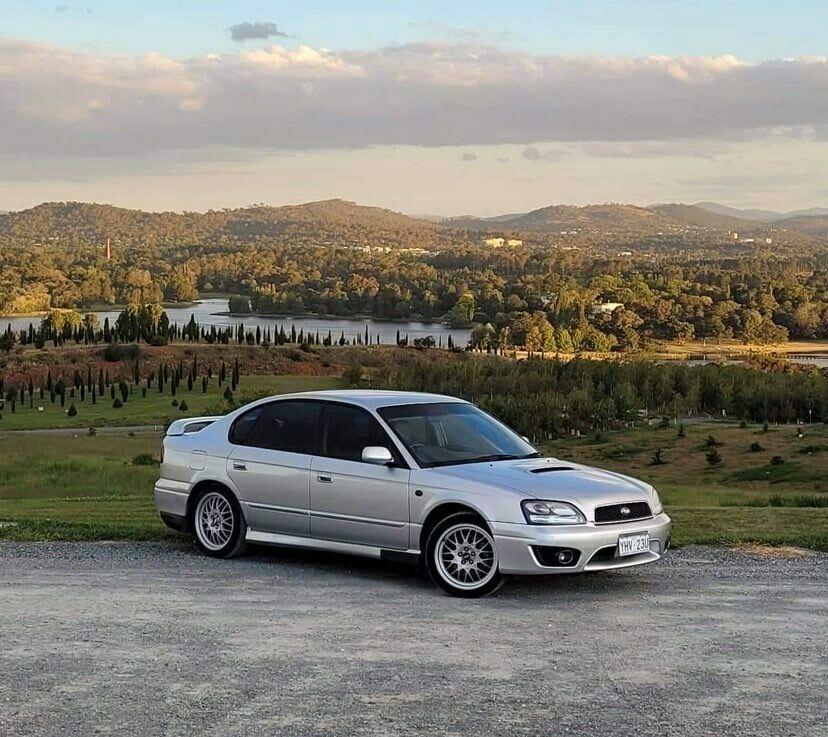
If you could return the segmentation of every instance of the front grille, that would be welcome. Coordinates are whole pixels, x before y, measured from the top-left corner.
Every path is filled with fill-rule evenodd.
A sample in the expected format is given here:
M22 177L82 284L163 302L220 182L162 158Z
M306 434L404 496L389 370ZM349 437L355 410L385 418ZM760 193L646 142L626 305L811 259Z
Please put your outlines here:
M618 523L648 518L653 516L649 504L645 502L627 502L629 503L616 504L603 506L595 508L595 520L596 524L607 524Z

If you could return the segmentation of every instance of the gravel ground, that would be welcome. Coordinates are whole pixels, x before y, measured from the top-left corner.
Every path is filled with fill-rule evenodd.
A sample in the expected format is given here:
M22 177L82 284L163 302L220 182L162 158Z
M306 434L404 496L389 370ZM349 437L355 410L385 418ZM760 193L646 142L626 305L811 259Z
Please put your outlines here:
M413 570L373 561L310 553L260 549L238 561L216 561L200 556L190 542L0 545L0 733L4 735L322 735L659 735L825 735L828 712L828 555L773 560L712 548L688 547L649 567L584 576L516 579L495 598L468 602L444 597Z

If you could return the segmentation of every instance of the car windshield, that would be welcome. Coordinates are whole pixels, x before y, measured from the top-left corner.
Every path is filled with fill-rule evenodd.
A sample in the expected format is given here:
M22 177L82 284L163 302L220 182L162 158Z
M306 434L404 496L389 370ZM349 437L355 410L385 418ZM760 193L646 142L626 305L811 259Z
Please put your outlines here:
M431 467L536 457L540 455L532 446L504 425L473 405L454 402L386 406L377 411L400 439L421 467Z

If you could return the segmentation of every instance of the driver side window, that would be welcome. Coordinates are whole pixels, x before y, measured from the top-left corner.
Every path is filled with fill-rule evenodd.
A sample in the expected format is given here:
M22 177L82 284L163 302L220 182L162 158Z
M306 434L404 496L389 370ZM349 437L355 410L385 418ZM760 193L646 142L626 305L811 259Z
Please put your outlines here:
M322 454L331 458L361 462L363 449L369 446L379 446L387 448L395 458L399 457L397 451L385 432L374 417L364 410L352 406L329 404L326 409L326 416Z

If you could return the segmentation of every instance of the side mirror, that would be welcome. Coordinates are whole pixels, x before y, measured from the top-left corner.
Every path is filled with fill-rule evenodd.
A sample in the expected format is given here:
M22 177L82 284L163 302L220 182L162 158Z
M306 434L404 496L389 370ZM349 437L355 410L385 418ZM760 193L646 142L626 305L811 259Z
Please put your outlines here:
M394 459L388 448L379 446L368 446L363 449L362 454L362 462L378 465L390 465L394 463Z

